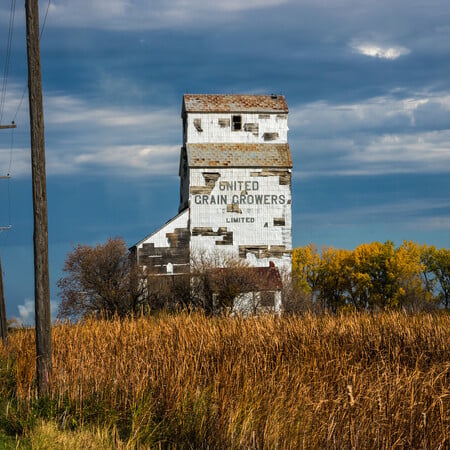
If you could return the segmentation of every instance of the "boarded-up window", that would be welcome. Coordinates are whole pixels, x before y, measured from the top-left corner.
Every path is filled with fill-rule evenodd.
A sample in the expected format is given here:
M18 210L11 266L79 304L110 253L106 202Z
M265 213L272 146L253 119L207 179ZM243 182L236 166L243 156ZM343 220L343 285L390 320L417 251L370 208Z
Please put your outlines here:
M232 131L240 131L242 128L242 116L238 115L233 115L232 118Z
M260 306L263 307L268 307L273 308L275 305L275 292L271 291L264 291L260 293Z
M225 128L230 126L230 119L228 118L219 118L218 121L218 123L221 128Z
M201 126L201 119L194 119L194 127L198 130L196 131L202 132L203 130Z
M245 123L244 126L244 130L252 133L257 136L259 131L259 124L257 123Z
M265 141L269 141L276 140L278 137L278 133L276 132L267 132L263 134L264 140Z

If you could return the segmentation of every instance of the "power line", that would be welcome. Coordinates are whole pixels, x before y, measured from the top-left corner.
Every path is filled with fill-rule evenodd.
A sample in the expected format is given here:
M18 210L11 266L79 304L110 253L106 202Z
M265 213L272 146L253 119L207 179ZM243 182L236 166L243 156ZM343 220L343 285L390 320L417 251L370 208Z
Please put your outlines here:
M27 84L25 84L21 97L21 98L18 105L12 120L14 123L16 120L17 115L20 109L27 89Z
M10 174L11 170L13 157L14 135L14 128L12 128L11 131L10 154L10 158L8 171L6 176L0 175L0 179L6 179L7 187L7 201L8 221L8 225L4 226L0 226L0 252L2 251L8 240L10 233L3 234L2 231L8 231L12 230L12 218L11 195L11 178ZM27 129L29 133L29 123L27 122L28 126Z
M12 163L13 150L14 142L14 127L11 131L10 155L9 166L7 175L9 176L9 177L7 181L7 186L8 206L8 219L10 225L12 223L11 218L11 190L10 181L11 183L10 175Z
M52 0L48 0L48 2L46 10L41 28L40 33L40 39L42 38L44 31L51 1ZM27 88L27 83L24 87L21 97L15 113L12 120L14 123L15 121L18 113L21 107Z
M41 40L44 31L46 22L49 9L51 1L52 0L48 0L48 2L46 10L44 17L43 23L40 32L40 38Z
M12 128L11 133L10 154L8 171L6 176L7 180L8 210L8 219L10 225L11 223L11 187L10 183L11 177L10 177L13 158L14 138L14 128ZM15 4L17 0L12 0L11 9L12 13L10 17L10 25L8 35L8 55L7 60L9 66L10 52L14 23ZM28 85L25 83L20 100L13 117L12 124L15 124L16 119L22 105ZM42 23L39 35L40 40L42 37L44 32L51 1L52 0L48 0L47 6ZM6 95L6 77L4 77L4 89L2 92L2 107L1 111L3 114L3 109L4 99ZM11 225L2 228L3 230L7 230L11 229ZM5 243L9 234L7 234L3 244ZM0 124L1 122L1 114L0 116ZM0 236L2 230L0 228Z
M8 168L7 175L9 176L11 172L12 161L14 142L14 128L12 128L11 131L10 151L9 165Z
M11 0L11 4L9 25L8 34L6 54L5 64L4 71L2 87L2 91L0 101L0 123L1 123L3 116L5 99L6 95L7 82L9 69L9 65L11 52L12 39L14 23L15 13L15 6L16 0Z

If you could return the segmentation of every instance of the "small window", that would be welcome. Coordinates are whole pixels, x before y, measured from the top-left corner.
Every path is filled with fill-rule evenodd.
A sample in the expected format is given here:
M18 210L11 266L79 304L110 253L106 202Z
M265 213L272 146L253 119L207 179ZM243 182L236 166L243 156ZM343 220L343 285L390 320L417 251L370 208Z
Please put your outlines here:
M260 306L262 307L266 307L273 308L275 305L275 292L271 291L262 291L261 293L260 302Z
M232 131L240 131L242 128L242 117L239 115L233 115L232 118Z

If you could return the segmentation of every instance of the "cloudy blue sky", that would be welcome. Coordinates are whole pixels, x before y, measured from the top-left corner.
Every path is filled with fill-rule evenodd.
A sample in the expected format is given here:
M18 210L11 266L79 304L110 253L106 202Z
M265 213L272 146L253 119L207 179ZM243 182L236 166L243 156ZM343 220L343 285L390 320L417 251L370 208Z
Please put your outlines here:
M293 192L293 245L314 243L351 249L363 242L392 239L398 245L405 239L447 247L450 243L450 7L448 0L294 0L231 0L216 2L201 0L51 0L41 46L46 138L52 304L58 301L56 284L67 252L77 243L94 244L120 234L130 246L177 213L179 180L177 174L181 132L180 112L182 93L284 93L289 106L289 139L294 161ZM18 110L27 78L24 7L18 0L16 10L8 80L2 123L9 123L17 112L15 133L0 131L0 175L11 172L11 181L0 181L0 225L12 223L12 230L0 234L0 246L8 314L29 323L33 313L33 261L31 184L27 96ZM5 64L10 0L0 2L0 77ZM40 0L41 24L49 2Z

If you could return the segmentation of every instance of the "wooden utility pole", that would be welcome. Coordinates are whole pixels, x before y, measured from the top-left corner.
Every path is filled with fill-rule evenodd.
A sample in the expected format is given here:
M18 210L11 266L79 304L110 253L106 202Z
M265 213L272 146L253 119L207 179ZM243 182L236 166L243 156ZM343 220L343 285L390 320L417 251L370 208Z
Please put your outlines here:
M46 396L49 388L49 378L52 370L51 349L51 324L48 253L48 228L46 182L44 127L41 72L39 36L39 21L38 0L25 0L27 37L28 84L30 120L33 199L34 223L34 258L35 280L35 320L36 342L36 365L38 392L38 396Z

